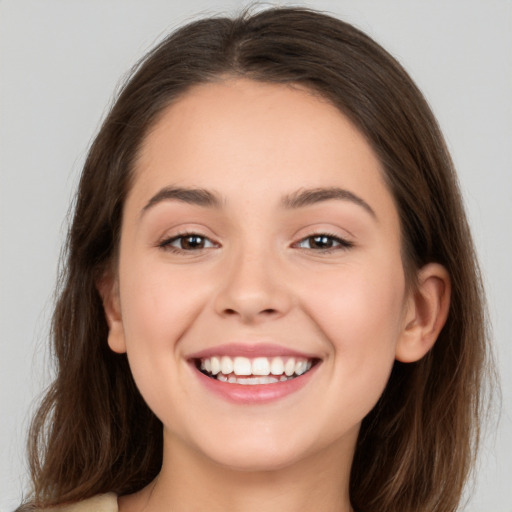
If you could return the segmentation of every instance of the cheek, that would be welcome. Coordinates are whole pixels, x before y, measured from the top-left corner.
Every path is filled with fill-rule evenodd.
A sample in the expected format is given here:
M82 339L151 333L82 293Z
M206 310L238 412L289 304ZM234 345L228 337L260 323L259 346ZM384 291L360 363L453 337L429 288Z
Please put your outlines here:
M387 268L350 268L336 276L317 283L316 292L311 294L307 303L311 318L315 321L333 352L333 370L337 380L356 397L367 396L370 404L378 399L386 384L394 361L397 342L401 333L403 304L405 289L405 280L401 267L391 266Z
M177 350L181 336L192 323L208 300L211 293L208 289L208 281L197 275L192 275L181 269L173 269L161 262L149 261L145 264L137 264L141 259L127 259L125 267L128 271L121 275L120 293L123 298L121 306L127 347L128 351L140 353L145 352L147 357L158 357L158 352L154 352L155 349Z
M377 344L379 339L396 338L398 334L401 321L405 286L403 272L386 270L370 272L368 268L362 269L351 267L336 275L330 275L325 278L316 278L315 286L307 287L314 292L309 292L308 307L316 311L310 316L318 319L318 324L327 331L328 336L340 351L352 344L351 340L362 346Z
M166 425L177 420L170 413L170 403L173 411L187 400L188 391L185 386L184 367L181 363L181 340L203 308L209 296L209 292L185 272L171 272L168 266L151 263L144 265L138 265L127 260L125 268L130 270L122 275L120 280L121 306L127 355L132 373L138 388L147 404Z

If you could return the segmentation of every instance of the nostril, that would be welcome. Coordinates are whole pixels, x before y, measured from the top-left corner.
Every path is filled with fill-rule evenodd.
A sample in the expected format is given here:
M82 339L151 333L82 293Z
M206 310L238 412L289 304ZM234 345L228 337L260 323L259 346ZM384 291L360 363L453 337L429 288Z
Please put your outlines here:
M244 311L238 311L232 308L225 308L222 313L227 316L240 316L245 318L247 315L247 318L253 316L253 313L248 315L244 314ZM279 310L272 308L267 308L255 313L254 314L256 316L261 316L265 317L269 316L273 316L277 314Z
M273 308L266 308L255 314L257 314L266 316L275 315L277 312L277 310ZM230 316L238 315L241 313L236 310L236 309L231 308L227 308L223 311L225 315Z

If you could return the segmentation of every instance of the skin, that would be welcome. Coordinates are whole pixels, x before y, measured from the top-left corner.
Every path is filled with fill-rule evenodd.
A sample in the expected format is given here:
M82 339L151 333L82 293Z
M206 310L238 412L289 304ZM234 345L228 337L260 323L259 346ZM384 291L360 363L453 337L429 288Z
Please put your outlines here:
M442 267L430 264L418 273L418 288L408 292L401 258L400 221L392 196L384 183L382 167L366 140L334 106L298 86L264 84L245 80L227 80L195 87L165 111L144 142L136 167L134 183L125 203L117 274L105 277L100 286L110 330L109 345L115 352L126 352L141 395L164 424L164 463L159 477L141 492L118 499L121 512L166 510L297 511L349 511L349 473L360 424L382 394L395 359L414 362L430 349L445 319L449 300L449 279ZM296 392L269 403L235 404L206 390L188 359L192 353L229 343L253 344L270 343L314 355L321 361L306 384ZM163 195L161 191L171 187L209 190L220 201L218 205L195 204ZM352 194L301 205L282 204L305 189L339 188ZM202 236L199 249L190 248L179 235L187 234ZM315 244L311 236L326 234L327 250Z

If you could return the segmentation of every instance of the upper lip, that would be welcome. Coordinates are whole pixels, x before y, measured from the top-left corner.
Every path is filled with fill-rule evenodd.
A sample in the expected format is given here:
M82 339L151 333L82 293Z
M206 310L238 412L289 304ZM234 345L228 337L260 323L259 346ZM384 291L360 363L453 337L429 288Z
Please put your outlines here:
M307 359L319 359L318 355L299 351L276 344L263 343L255 344L234 343L230 344L223 344L202 350L192 354L187 357L189 359L200 359L209 358L215 356L229 356L233 357L240 356L249 358L264 357L293 357Z

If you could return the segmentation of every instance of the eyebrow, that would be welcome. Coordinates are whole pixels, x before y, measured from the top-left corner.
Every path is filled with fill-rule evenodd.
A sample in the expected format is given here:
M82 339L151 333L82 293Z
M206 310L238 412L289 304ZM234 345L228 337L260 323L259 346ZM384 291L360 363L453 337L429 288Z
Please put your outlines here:
M283 206L288 209L294 209L312 205L325 201L332 200L341 200L351 202L363 208L373 217L377 220L377 215L370 205L360 197L348 190L336 187L329 187L325 188L303 189L284 197L282 201Z
M286 209L296 209L316 204L330 200L341 200L351 202L363 208L373 217L377 219L376 213L367 202L355 194L345 189L334 187L323 188L303 189L288 195L284 196L281 202ZM216 208L220 208L223 202L217 194L205 189L199 188L194 188L176 187L170 186L162 189L154 195L142 209L141 215L159 203L170 200L180 201L186 203L205 207Z
M165 187L155 194L142 209L141 215L143 215L145 212L159 203L170 200L175 200L190 204L206 207L220 208L222 201L217 195L205 189L197 188L169 187Z

